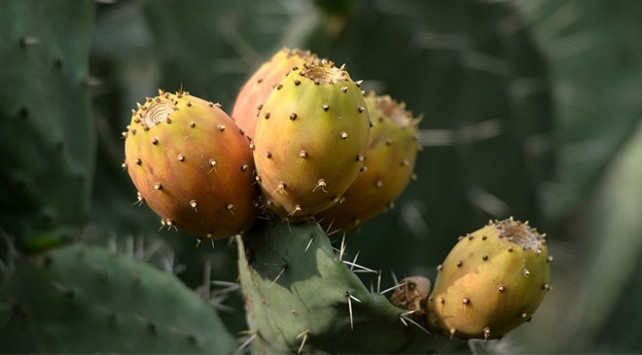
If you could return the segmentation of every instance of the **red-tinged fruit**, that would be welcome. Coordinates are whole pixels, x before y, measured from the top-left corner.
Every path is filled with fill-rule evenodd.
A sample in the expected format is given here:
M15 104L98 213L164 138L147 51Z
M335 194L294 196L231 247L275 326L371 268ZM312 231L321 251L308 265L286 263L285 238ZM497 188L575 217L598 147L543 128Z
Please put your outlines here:
M283 82L276 87L261 110L253 145L258 181L269 206L280 216L294 222L304 220L336 204L356 178L363 166L370 128L370 122L365 100L358 83L353 82L345 68L339 68L326 61L317 61L291 71Z
M376 96L372 92L366 99L368 109L372 123L367 151L363 171L342 197L339 203L319 215L320 222L325 229L349 230L357 228L366 221L394 206L394 202L404 191L414 176L414 167L419 147L416 141L418 120L412 117L412 113L405 108L405 104L399 103L388 96Z
M549 290L549 264L552 259L548 255L544 236L528 225L512 219L495 221L469 235L462 237L439 267L433 291L428 300L428 323L432 329L452 337L489 339L498 338L523 323L529 321Z
M179 228L196 236L216 239L230 236L243 232L251 227L259 214L258 201L260 193L253 180L254 166L247 139L234 122L218 105L183 92L172 94L159 91L159 96L147 99L146 103L133 110L132 119L127 131L123 133L125 137L126 168L138 192L139 201L143 201L162 218L163 225Z
M302 67L304 63L318 60L317 55L308 51L284 48L278 52L268 61L262 64L257 70L248 80L241 89L236 99L231 116L232 116L239 127L244 130L247 136L253 138L255 134L256 125L258 114L270 94L277 85L281 83L292 69Z

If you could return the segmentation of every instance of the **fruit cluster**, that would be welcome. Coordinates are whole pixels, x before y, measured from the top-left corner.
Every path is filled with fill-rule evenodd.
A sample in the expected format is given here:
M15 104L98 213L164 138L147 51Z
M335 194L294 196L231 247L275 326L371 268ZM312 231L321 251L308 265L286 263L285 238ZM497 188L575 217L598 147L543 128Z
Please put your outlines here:
M332 62L307 51L282 49L258 69L241 89L230 117L219 105L191 95L185 91L170 93L159 90L159 95L132 110L132 121L124 133L126 158L124 165L137 189L139 201L144 202L159 215L164 226L179 228L202 238L220 239L247 231L264 211L293 223L314 218L328 228L352 229L390 207L412 179L418 146L416 139L418 120L401 104L387 96L364 95L360 81L353 81L344 66L338 67Z
M174 94L162 91L132 111L132 121L124 133L126 157L124 165L138 190L138 201L147 203L162 219L163 225L182 229L201 238L219 239L249 231L261 214L268 219L278 218L294 223L315 219L326 231L353 229L390 207L414 177L413 170L419 146L416 141L418 120L404 106L388 96L365 95L360 81L353 81L345 67L306 51L283 49L260 67L241 89L230 117L218 104L201 99L183 91ZM410 318L438 333L461 338L496 338L530 319L549 289L549 261L544 237L529 225L512 219L496 221L461 239L441 266L431 294L430 280L420 277L405 278L391 300L392 304L407 311Z

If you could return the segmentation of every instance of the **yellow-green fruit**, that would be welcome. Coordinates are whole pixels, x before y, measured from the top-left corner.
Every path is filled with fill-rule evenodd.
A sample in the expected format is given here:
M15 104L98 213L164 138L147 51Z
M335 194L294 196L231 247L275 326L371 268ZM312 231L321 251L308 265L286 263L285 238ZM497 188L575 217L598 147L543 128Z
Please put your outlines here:
M244 130L248 137L253 138L255 134L256 124L259 111L272 91L287 75L294 67L302 67L304 63L317 60L317 55L308 51L284 48L276 53L270 60L262 64L243 86L237 96L231 115L239 127Z
M387 96L377 96L370 94L366 99L368 109L372 123L369 142L364 165L364 170L341 198L340 203L321 213L318 218L325 229L354 229L387 209L393 206L395 199L399 197L412 179L418 148L416 141L418 119L414 119L411 112L405 110L405 104L401 104Z
M336 204L356 178L363 165L367 147L370 125L365 99L358 84L353 82L345 68L336 68L332 62L317 61L292 71L272 92L260 112L253 145L258 181L270 207L282 217L294 222L306 219Z
M428 323L433 330L452 336L463 338L481 338L488 339L500 337L512 329L531 319L549 289L549 258L544 237L526 223L510 219L492 222L477 231L462 238L451 251L442 265L438 266L438 272L433 291L428 300Z
M260 193L253 180L254 163L247 139L233 121L218 105L190 95L186 92L172 94L159 91L159 96L150 98L133 113L131 122L124 134L126 159L125 166L139 193L138 199L144 202L162 218L162 223L169 227L174 226L200 237L219 238L231 236L249 229L259 214L258 201Z

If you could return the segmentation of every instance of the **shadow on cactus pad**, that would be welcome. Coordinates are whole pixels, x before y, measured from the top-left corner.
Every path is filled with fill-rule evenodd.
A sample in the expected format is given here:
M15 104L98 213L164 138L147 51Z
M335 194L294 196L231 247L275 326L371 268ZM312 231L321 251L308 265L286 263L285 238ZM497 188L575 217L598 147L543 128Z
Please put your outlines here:
M260 223L242 238L238 237L240 278L245 296L248 321L256 349L259 353L286 352L370 353L377 352L389 353L437 351L454 352L466 351L469 346L464 342L426 334L403 315L404 310L394 306L381 294L369 291L357 276L335 254L329 240L321 228L315 224L290 224L272 221Z

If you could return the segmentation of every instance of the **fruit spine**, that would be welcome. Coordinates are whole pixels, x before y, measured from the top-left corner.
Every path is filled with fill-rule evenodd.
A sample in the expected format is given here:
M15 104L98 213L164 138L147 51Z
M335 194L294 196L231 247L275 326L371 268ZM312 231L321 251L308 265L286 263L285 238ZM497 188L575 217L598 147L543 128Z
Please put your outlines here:
M525 322L530 320L549 289L549 263L552 259L548 255L544 237L526 223L511 219L492 222L477 231L462 238L439 267L433 291L428 300L428 322L433 329L446 334L463 338L497 338Z
M418 119L414 119L411 112L407 111L404 103L399 103L388 96L376 96L372 92L366 99L367 106L372 122L364 170L341 198L338 204L320 214L319 219L326 229L353 229L387 209L394 206L394 201L406 188L414 176L413 172L419 146L416 141Z
M278 52L268 61L262 64L252 76L248 80L241 89L236 99L231 115L235 120L238 126L245 131L246 135L251 138L255 135L256 125L258 114L266 100L275 87L283 80L292 69L302 67L304 63L314 61L318 59L317 55L308 51L284 48Z
M133 113L131 123L124 135L126 157L125 166L139 193L138 200L147 203L162 219L162 224L170 227L174 226L201 237L220 238L231 236L249 229L257 217L259 192L253 181L254 164L247 140L235 123L218 105L183 92L172 94L159 91L159 96L150 98Z
M370 125L366 103L358 83L353 82L345 68L338 68L331 62L318 60L291 71L282 83L276 87L261 109L253 145L258 181L270 207L279 215L292 221L304 220L330 207L337 202L362 169L367 147Z

